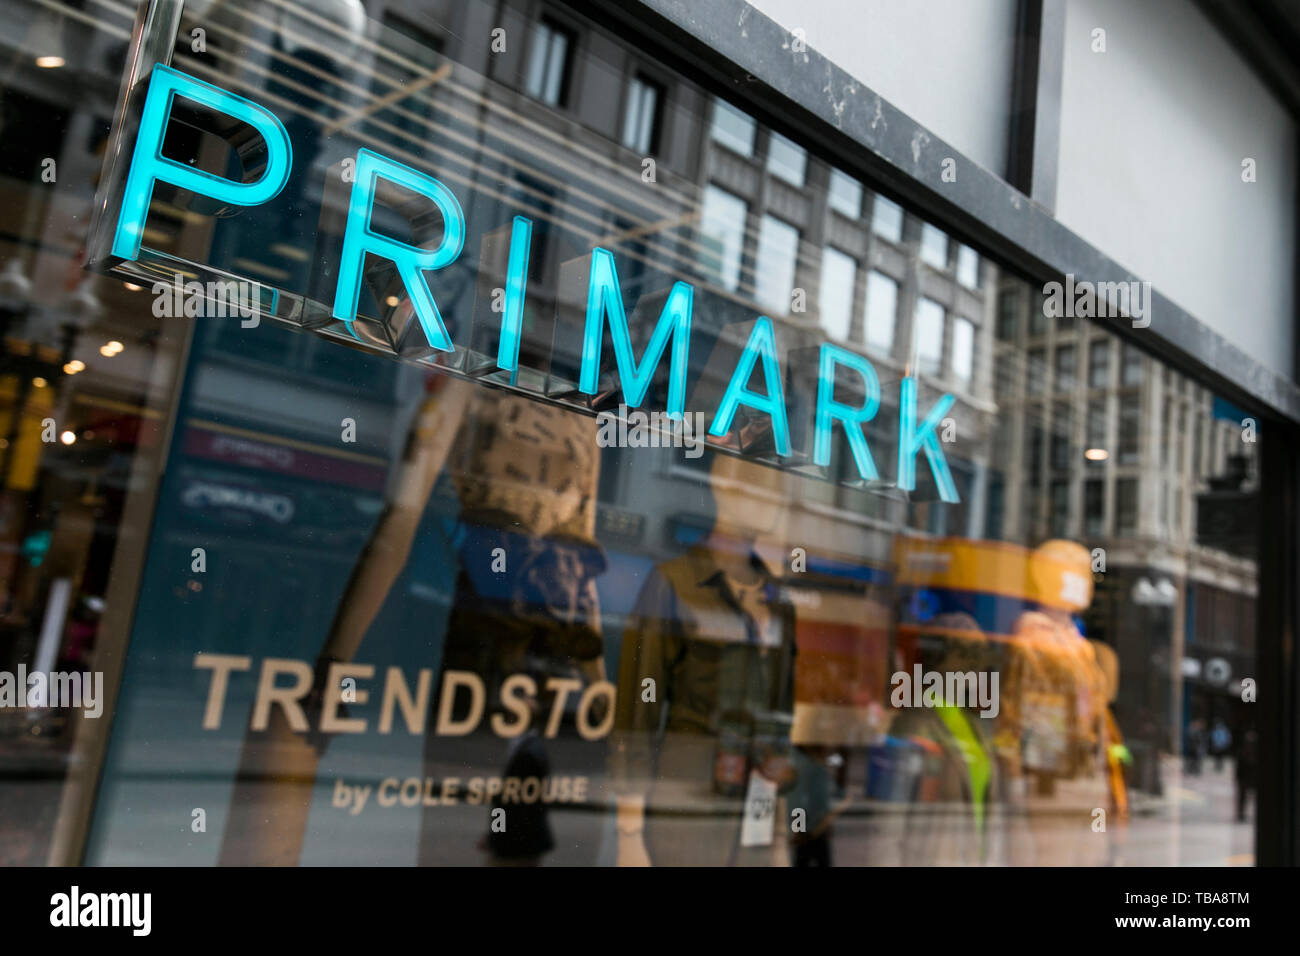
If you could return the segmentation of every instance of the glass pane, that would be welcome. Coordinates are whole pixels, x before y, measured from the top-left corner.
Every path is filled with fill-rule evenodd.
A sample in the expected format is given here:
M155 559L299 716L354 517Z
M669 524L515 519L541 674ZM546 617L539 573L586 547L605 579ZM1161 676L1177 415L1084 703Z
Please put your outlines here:
M460 0L456 18L330 20L293 2L185 4L172 68L261 105L285 123L294 159L283 194L257 206L224 208L160 183L146 214L140 259L103 262L87 223L98 193L120 188L105 163L132 23L131 5L19 1L1 103L0 181L10 228L0 237L0 611L0 670L89 675L93 701L0 707L0 861L110 864L657 865L1152 865L1250 861L1254 812L1239 823L1234 786L1269 733L1241 703L1241 679L1256 673L1258 446L1241 438L1251 414L1122 342L1112 322L1046 323L1040 284L970 250L971 237L947 222L905 234L906 215L848 155L828 156L817 141L784 144L683 63L655 63L652 46L586 18L583 5ZM432 317L382 256L363 261L353 320L333 320L351 189L344 162L362 150L442 184L464 217L461 253L424 276L453 349L434 346ZM212 117L185 115L168 124L167 154L214 174L238 174L246 139ZM382 235L436 249L456 213L429 194L379 191L369 220ZM462 29L466 23L512 22L509 59L487 60L483 31ZM660 120L673 139L649 183L627 148L652 147ZM178 839L178 809L207 808L207 837ZM56 35L76 65L37 67L35 48ZM44 159L58 159L58 183L41 181ZM828 397L850 412L818 416ZM186 41L202 25L207 52ZM785 825L805 809L807 832Z

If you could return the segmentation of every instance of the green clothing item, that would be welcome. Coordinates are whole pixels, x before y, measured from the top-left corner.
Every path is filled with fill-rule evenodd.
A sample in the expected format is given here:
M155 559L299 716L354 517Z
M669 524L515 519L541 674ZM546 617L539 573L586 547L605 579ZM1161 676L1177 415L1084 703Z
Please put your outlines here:
M905 865L978 865L1000 858L1000 849L993 838L1005 824L1005 786L991 744L995 722L946 704L933 708L910 708L897 712L889 733L898 738L921 738L938 746L936 755L925 758L925 774L930 784L926 798L918 794L905 815L901 862Z
M946 704L937 707L937 712L952 735L955 744L966 766L969 787L972 799L977 830L983 832L988 791L991 774L991 761L978 735L971 726L965 713L960 708Z

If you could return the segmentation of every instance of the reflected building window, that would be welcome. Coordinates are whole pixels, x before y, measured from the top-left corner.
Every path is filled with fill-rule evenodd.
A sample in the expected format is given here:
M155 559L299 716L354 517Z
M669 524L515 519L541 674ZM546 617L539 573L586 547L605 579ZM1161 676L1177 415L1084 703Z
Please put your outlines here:
M1063 538L1069 535L1069 482L1065 479L1059 479L1051 482L1049 493L1050 497L1050 535L1055 538Z
M902 242L903 211L900 206L882 195L876 194L873 201L872 218L871 228L874 234L891 242L898 243Z
M1115 486L1116 504L1116 532L1119 537L1133 537L1137 532L1138 498L1138 480L1133 478L1122 478L1117 481Z
M1143 355L1137 348L1124 343L1122 350L1121 384L1125 386L1136 386L1142 384Z
M917 368L922 374L938 375L942 370L945 311L942 305L931 299L923 297L917 303L914 319L914 339L913 346Z
M1087 449L1105 451L1108 438L1107 405L1105 398L1099 398L1089 402L1087 409L1087 417L1085 425L1085 436ZM1087 460L1091 466L1100 466L1105 459L1099 456Z
M999 290L997 312L996 334L1000 342L1014 343L1017 337L1018 321L1021 302L1021 287L1019 283L1013 285L1002 285Z
M799 237L799 233L796 228L773 216L764 215L761 222L755 268L755 298L759 304L779 315L788 314L795 279Z
M1172 402L1171 398L1166 398L1163 404L1161 422L1161 432L1164 439L1161 443L1160 460L1162 467L1167 467L1170 459L1170 449L1173 442L1173 436L1171 432L1172 410Z
M1076 351L1074 345L1064 345L1058 347L1055 353L1055 391L1060 392L1069 392L1075 389Z
M714 283L727 290L734 291L739 289L747 207L744 200L715 186L707 186L704 192L699 230L701 250L701 264L704 271Z
M1042 417L1044 413L1042 409L1035 405L1029 405L1027 409L1027 426L1025 431L1027 470L1028 468L1027 484L1035 488L1039 487L1043 460L1044 430Z
M928 223L922 223L920 246L920 259L937 269L944 270L948 269L949 243L949 236L940 229Z
M956 279L963 286L970 289L979 289L980 280L980 261L978 253L973 249L963 244L958 244L956 262Z
M1105 388L1109 387L1111 343L1107 340L1096 340L1089 345L1089 365L1088 376L1089 386L1094 389Z
M757 126L754 118L721 99L715 97L710 134L714 141L744 156L752 156L754 151Z
M968 319L958 316L953 325L952 359L953 374L965 385L969 387L973 379L974 367L974 324Z
M894 344L898 294L898 282L883 273L873 270L868 274L866 295L865 342L868 348L884 354L891 352Z
M1067 472L1071 470L1072 461L1073 411L1069 404L1063 402L1056 404L1054 411L1053 431L1051 442L1051 466L1054 471Z
M537 25L534 31L525 87L528 94L552 106L559 107L567 106L569 81L569 56L574 40L572 33L549 20L543 19Z
M623 145L636 152L646 154L658 152L659 120L663 91L659 85L638 74L630 82L622 138Z
M861 183L842 171L831 168L828 189L828 203L830 207L848 218L856 220L861 214L863 191Z
M1118 460L1120 464L1133 464L1138 461L1140 454L1140 420L1141 408L1139 398L1136 394L1124 394L1120 398L1118 448Z
M773 132L770 135L766 168L772 174L795 186L803 187L805 180L807 157L806 151L779 133Z
M820 280L819 297L820 320L822 327L830 338L843 342L849 338L852 320L854 287L856 275L856 264L853 258L828 246L823 252Z
M1027 359L1027 391L1031 394L1040 394L1046 390L1046 353L1044 349L1039 348L1029 351Z
M1103 537L1105 533L1104 512L1104 499L1105 483L1100 479L1090 479L1084 482L1084 500L1083 505L1084 531L1085 535L1091 538Z

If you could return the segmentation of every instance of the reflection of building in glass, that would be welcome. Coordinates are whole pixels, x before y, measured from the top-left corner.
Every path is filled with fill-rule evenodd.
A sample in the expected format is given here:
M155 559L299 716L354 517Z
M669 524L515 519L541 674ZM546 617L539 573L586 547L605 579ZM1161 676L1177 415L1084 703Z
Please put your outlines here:
M662 809L680 813L685 849L722 863L755 755L773 772L774 795L836 829L836 859L852 862L1055 862L1107 852L1085 829L1052 834L1063 814L1140 794L1148 811L1183 722L1239 719L1227 705L1253 667L1255 446L1241 443L1240 414L1090 320L1046 320L1031 286L819 152L706 89L689 72L558 2L228 0L186 5L174 67L268 105L291 131L295 171L274 203L220 214L165 186L154 193L145 240L150 250L260 280L306 308L287 322L324 323L350 190L347 164L363 145L439 178L463 204L468 233L460 259L428 278L454 340L477 354L429 357L458 375L395 359L425 357L404 288L384 260L368 262L356 339L335 324L316 334L280 323L155 314L148 290L82 271L80 249L131 21L128 4L19 0L2 13L19 67L1 85L5 137L0 177L13 225L0 239L1 370L0 666L59 648L126 662L124 692L105 744L93 838L60 837L96 860L224 860L476 862L485 806L420 810L407 832L359 822L340 843L313 837L341 815L322 796L330 774L500 774L512 766L589 778L588 804L541 819L518 854L567 863L610 861L607 742L579 734L588 689L627 670L618 704L636 714L645 661L665 684L688 661L667 726L682 734ZM757 314L773 320L795 452L777 470L766 415L741 413L729 442L741 455L598 445L592 412L620 404L608 327L597 397L575 388L589 264L595 246L612 252L638 358L676 279L695 288L687 412L711 411ZM507 748L496 734L443 735L413 728L439 709L397 702L407 734L376 731L380 683L361 676L371 700L345 709L368 727L325 748L320 696L334 665L423 673L472 672L487 691L481 729L506 717L509 682L558 678L579 689L525 695L530 730L554 713L555 732ZM838 424L830 469L810 464L817 348L826 340L868 356L881 381L881 407L864 431L880 480L862 483ZM892 672L1005 668L998 722L941 709L900 713L888 698ZM914 493L897 491L899 386L916 377L921 415L945 392L956 398L940 433L961 502L940 502L922 455ZM166 846L156 824L160 773L231 803L220 841ZM268 738L248 720L258 668L273 656L308 672L311 737L277 714ZM533 222L517 377L494 366L512 218ZM247 656L255 665L230 677L224 723L203 732L198 653ZM202 115L178 114L167 147L216 172L231 167L229 145ZM63 46L89 51L75 74L36 67L33 16L64 6ZM438 235L440 224L388 194L374 211L382 232ZM32 429L49 413L70 416L75 445L47 447ZM23 805L19 821L41 854L56 811ZM67 741L22 737L20 757L65 758ZM107 644L97 630L113 566L119 619ZM955 855L931 842L942 811L965 846ZM1090 587L1078 559L1104 548L1106 569ZM668 358L663 358L644 407L663 408ZM44 158L58 158L59 189L37 185ZM0 861L13 827L0 793ZM70 594L68 628L44 624ZM704 816L719 825L709 841L689 837ZM920 842L897 854L902 819ZM192 573L196 541L207 547L206 569ZM271 780L279 798L247 799ZM0 724L0 758L17 737ZM183 42L202 25L206 49ZM848 374L844 402L863 397Z
M991 481L988 534L1032 545L1052 537L1083 542L1095 554L1097 599L1086 617L1090 637L1106 640L1118 650L1122 677L1116 711L1125 727L1149 727L1145 741L1135 733L1130 742L1176 752L1187 721L1217 717L1239 723L1240 679L1253 676L1255 565L1233 535L1255 525L1248 506L1256 486L1254 437L1240 412L1170 367L1160 365L1098 323L1069 317L1048 318L1036 290L1008 277L999 286L994 371L999 423L992 456L1000 464ZM1197 519L1227 513L1247 526L1216 532ZM1207 679L1203 660L1214 654L1230 662L1228 675L1217 664Z

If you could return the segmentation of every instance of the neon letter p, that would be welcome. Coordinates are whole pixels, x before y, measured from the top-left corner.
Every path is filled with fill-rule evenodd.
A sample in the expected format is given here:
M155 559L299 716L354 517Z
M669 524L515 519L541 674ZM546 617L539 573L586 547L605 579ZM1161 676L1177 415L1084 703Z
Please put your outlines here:
M112 247L112 255L125 260L137 260L155 182L164 182L229 205L255 206L277 196L287 182L292 162L292 149L287 130L273 113L252 101L159 63L153 67ZM162 151L173 103L177 95L250 125L262 137L268 157L260 178L250 183L233 180L166 158Z

